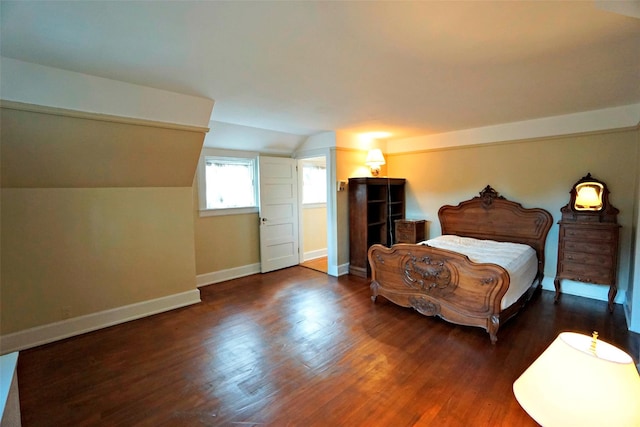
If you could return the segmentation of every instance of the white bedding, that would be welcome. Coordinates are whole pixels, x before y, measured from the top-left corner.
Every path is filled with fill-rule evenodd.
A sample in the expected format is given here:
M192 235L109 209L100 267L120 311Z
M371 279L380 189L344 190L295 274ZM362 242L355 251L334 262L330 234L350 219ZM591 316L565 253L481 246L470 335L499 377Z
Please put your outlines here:
M501 302L501 309L505 309L515 302L532 284L537 272L537 256L535 250L529 246L524 244L475 239L453 235L444 235L420 243L433 247L454 251L468 256L470 260L479 263L491 263L498 264L506 270L510 277L510 285Z

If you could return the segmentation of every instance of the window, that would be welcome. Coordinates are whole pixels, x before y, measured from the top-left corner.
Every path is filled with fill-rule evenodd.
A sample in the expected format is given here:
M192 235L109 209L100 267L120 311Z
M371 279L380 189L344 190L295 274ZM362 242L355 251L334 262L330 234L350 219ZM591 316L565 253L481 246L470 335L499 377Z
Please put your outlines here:
M202 215L215 215L231 213L255 212L257 207L256 196L256 164L255 157L234 157L218 155L208 155L204 153L201 161L199 175L199 185L200 207Z
M323 165L319 165L311 163L305 163L303 166L302 177L303 175L303 204L322 204L326 203L327 188L326 183L326 167Z

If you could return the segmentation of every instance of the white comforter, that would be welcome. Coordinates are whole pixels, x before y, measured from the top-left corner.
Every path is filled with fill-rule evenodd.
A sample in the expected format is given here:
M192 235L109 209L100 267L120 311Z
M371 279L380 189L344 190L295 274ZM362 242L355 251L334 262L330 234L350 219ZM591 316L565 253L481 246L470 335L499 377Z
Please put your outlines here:
M537 272L537 258L535 250L528 245L516 243L500 242L489 240L482 240L452 235L444 235L420 243L430 246L453 251L467 255L471 261L479 263L493 263L501 266L507 271L510 277L510 285L501 302L501 309L505 309L515 302L532 284Z

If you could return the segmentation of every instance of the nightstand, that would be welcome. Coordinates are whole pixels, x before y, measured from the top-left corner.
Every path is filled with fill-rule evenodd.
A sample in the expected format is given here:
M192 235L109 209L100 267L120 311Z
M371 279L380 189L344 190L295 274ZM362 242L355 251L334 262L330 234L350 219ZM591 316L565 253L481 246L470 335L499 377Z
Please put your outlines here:
M418 243L426 240L426 220L419 220L399 219L395 221L395 238L393 243Z

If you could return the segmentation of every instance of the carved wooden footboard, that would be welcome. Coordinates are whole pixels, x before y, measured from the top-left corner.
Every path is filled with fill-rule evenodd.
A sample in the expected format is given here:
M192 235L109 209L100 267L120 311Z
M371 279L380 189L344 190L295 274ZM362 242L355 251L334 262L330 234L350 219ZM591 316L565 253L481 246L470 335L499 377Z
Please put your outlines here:
M497 341L497 333L500 323L501 301L509 286L509 274L501 267L494 264L479 264L471 262L466 256L450 251L419 245L399 244L389 248L379 245L372 245L368 254L372 269L371 289L373 302L379 294L400 306L411 307L426 316L438 316L453 323L465 325L482 327L489 333L492 342Z
M544 274L544 251L547 235L552 223L552 217L546 210L538 208L524 208L518 203L507 200L488 185L476 197L453 206L442 206L438 212L442 233L481 239L527 244L536 251L538 262L538 272L530 289L515 303L501 311L501 302L510 285L509 273L497 264L481 264L472 262L464 255L454 252L422 245L400 244L387 248L381 245L371 245L368 255L372 271L371 289L373 302L379 294L401 306L410 307L427 316L438 316L453 323L482 327L489 333L492 343L496 343L499 324L517 313L541 282Z

